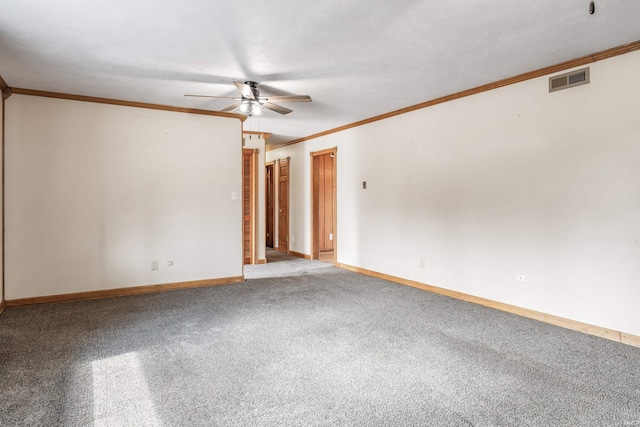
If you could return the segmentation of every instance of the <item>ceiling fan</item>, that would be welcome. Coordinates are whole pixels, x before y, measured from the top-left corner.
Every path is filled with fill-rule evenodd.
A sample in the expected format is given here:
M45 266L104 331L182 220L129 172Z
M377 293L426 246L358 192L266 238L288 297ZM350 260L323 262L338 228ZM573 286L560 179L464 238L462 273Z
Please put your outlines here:
M290 113L292 110L273 103L276 102L312 102L310 96L306 95L278 96L261 96L257 87L259 83L252 81L238 82L240 81L233 81L240 92L241 96L236 98L232 97L204 95L184 95L186 96L211 98L232 99L238 102L219 111L227 112L234 110L246 116L260 115L264 113L265 109L273 111L283 115Z

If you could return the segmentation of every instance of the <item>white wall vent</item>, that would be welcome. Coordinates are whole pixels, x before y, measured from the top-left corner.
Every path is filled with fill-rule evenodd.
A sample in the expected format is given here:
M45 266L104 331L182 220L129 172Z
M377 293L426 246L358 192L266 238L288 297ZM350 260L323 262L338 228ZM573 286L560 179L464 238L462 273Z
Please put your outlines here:
M552 92L590 83L589 67L569 72L561 75L553 76L549 78L549 92Z

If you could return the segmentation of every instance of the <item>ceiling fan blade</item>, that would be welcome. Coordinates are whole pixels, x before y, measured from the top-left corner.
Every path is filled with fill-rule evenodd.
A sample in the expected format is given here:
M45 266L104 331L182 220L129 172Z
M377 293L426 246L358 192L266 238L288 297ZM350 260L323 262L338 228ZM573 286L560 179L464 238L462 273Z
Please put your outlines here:
M241 93L243 97L251 99L256 99L256 98L251 86L247 84L242 82L234 81L234 83L237 87L238 89Z
M260 97L260 100L263 100L267 102L312 102L311 97L307 95L294 95L292 96L272 96Z
M293 111L291 110L286 108L269 102L264 102L266 103L261 104L261 106L272 111L285 115Z
M201 95L187 94L183 96L194 97L199 97L210 98L229 99L234 99L233 97L223 96L217 96Z
M236 103L221 110L219 111L224 112L231 111L235 110L240 107L241 103Z

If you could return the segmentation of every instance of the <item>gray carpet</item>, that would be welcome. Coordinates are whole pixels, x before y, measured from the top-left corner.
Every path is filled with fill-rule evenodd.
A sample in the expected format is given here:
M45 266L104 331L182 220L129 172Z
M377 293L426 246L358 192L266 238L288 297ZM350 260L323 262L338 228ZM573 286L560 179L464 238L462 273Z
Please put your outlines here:
M326 266L296 276L253 279L239 284L119 298L7 309L0 319L0 425L87 426L156 425L285 426L344 425L375 426L615 426L640 424L640 349L529 320L498 311Z
M266 256L268 263L272 263L277 262L284 261L301 260L302 258L297 257L284 252L282 252L266 247Z
M311 261L284 253L279 252L272 249L267 249L266 254L268 263L259 265L244 265L244 275L246 279L254 279L280 277L289 277L319 273L323 271L318 271L326 268L330 268L332 264L315 260Z

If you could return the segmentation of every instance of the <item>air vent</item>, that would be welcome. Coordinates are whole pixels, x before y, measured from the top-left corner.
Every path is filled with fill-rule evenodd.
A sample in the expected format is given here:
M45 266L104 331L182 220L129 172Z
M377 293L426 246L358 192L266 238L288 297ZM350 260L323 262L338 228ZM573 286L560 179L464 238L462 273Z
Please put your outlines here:
M549 92L552 92L577 86L590 83L589 71L589 67L586 68L555 76L549 78Z

